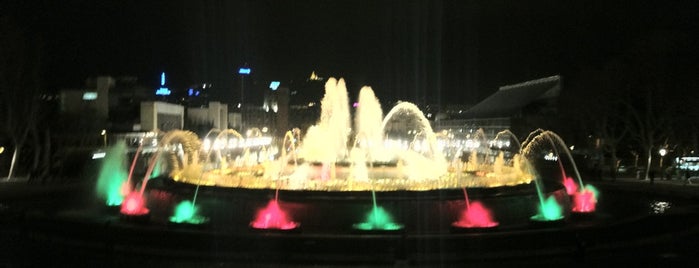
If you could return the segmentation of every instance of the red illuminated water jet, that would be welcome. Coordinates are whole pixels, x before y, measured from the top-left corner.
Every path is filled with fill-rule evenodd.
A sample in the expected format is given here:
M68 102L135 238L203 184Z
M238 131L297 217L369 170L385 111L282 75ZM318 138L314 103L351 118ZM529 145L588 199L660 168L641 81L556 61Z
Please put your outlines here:
M145 215L149 213L149 209L145 207L145 203L142 196L137 192L131 192L125 199L121 206L120 212L125 215L132 216L138 216Z
M460 228L488 228L497 226L499 223L493 220L490 210L486 209L479 201L474 201L463 210L460 217L458 221L452 223L452 226Z
M279 206L278 202L275 200L271 200L266 207L258 211L255 220L250 224L252 228L257 229L270 229L285 230L289 230L297 228L299 224L288 219L286 214Z
M567 194L571 196L575 194L578 190L578 186L574 180L570 177L565 177L563 180L563 184L566 189Z
M597 200L596 196L594 192L588 189L583 189L583 191L574 193L572 196L573 205L572 212L581 213L587 213L594 212L596 207Z

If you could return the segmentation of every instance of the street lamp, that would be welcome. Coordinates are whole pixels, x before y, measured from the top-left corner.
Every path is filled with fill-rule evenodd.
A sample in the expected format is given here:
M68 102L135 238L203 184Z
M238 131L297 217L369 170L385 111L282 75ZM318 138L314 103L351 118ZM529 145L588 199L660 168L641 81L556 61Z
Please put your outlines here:
M107 140L106 129L102 129L102 130L100 134L103 138L103 145L106 149L107 145Z
M658 152L660 156L659 166L662 170L663 165L663 161L664 157L668 152L669 151L665 148L660 148Z
M244 100L245 95L244 84L245 86L244 80L245 76L247 76L251 74L251 68L247 67L243 67L239 68L238 73L241 77L241 86L240 99L241 127L241 131L244 131L244 126L245 118L244 114L245 104L245 98Z

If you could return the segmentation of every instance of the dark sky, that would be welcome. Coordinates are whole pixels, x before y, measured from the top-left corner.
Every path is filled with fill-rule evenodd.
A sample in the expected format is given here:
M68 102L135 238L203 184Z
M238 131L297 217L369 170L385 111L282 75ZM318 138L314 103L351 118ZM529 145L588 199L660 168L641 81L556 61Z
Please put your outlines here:
M559 1L464 1L460 0L406 1L367 0L355 1L262 0L252 1L207 0L197 1L131 1L115 0L55 1L4 1L0 12L11 16L31 35L40 37L44 44L44 83L50 88L80 87L87 77L98 75L135 75L146 86L158 87L160 71L166 71L171 88L184 88L193 83L210 82L221 97L235 97L236 69L246 63L253 69L253 79L262 84L270 80L280 80L287 83L304 79L314 70L321 76L345 77L351 91L356 92L362 84L372 86L382 101L406 100L421 103L474 103L486 97L500 86L557 74L573 78L582 67L603 65L629 48L637 40L654 31L674 31L696 34L698 8L694 1Z

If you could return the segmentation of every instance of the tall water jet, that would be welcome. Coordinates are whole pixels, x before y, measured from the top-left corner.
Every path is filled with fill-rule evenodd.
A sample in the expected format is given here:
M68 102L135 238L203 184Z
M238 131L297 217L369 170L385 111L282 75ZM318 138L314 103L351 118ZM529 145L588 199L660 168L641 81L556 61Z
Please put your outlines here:
M356 109L354 129L356 134L357 140L355 143L356 147L363 149L367 152L367 156L370 161L377 161L386 162L390 160L385 152L383 148L383 131L382 126L383 112L379 101L371 88L366 86L361 88L358 99L358 105Z
M350 127L350 116L346 85L343 79L336 80L333 78L329 78L325 85L325 94L321 102L321 113L319 121L314 125L309 128L303 142L303 147L302 156L306 161L330 164L334 165L339 160L344 160L347 154L347 144Z
M256 158L254 152L245 151L232 162L222 158L218 152L219 159L214 168L188 165L181 169L176 168L172 173L173 180L195 184L246 188L327 191L359 191L428 190L445 188L478 187L494 187L530 183L535 177L516 168L518 161L514 160L515 167L508 166L511 162L487 156L491 153L483 130L479 129L473 136L477 141L467 140L465 145L462 141L446 140L459 151L444 153L442 139L454 139L450 133L434 133L423 113L413 103L403 102L396 104L382 119L381 105L370 87L362 87L354 120L355 128L349 129L348 110L344 81L331 79L326 84L325 94L321 106L321 115L317 123L308 129L306 136L293 148L294 164L290 166L289 159L275 160L263 151ZM472 172L462 173L466 168L459 157L465 148L472 148L473 158L486 157L470 161ZM300 141L299 131L293 131L291 136ZM287 133L282 144L291 139ZM348 137L348 130L352 130L353 137ZM289 152L287 147L283 153Z
M124 141L119 141L107 150L103 163L98 176L96 188L98 196L103 199L108 206L117 206L121 205L124 199L125 195L122 191L122 187L128 181L128 174L126 170L125 161L127 148Z
M143 139L139 139L139 144L132 160L131 166L130 166L128 174L127 181L123 183L121 189L122 195L126 196L127 195L132 191L134 186L132 181L133 175L138 159L141 154L145 142Z
M139 158L143 153L143 148L146 143L146 139L152 139L156 141L159 133L158 129L154 132L147 133L140 138L138 142L139 144L131 162L128 174L127 181L122 184L121 191L123 196L127 196L134 190L135 184L133 178L134 173L136 165L138 162ZM156 177L162 174L162 161L157 161L153 170L151 174L151 178Z

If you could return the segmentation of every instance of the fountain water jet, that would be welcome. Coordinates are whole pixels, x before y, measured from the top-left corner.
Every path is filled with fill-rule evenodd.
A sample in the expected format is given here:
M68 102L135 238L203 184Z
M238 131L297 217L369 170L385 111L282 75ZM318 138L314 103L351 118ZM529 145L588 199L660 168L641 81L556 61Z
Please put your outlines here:
M201 169L185 167L172 173L175 180L195 184L239 188L297 190L326 191L356 191L433 190L447 188L458 189L462 187L493 187L530 183L535 177L516 168L517 159L513 167L502 165L498 174L490 172L486 162L476 175L462 173L462 164L447 160L428 121L414 103L400 102L383 118L379 102L370 87L362 88L355 117L354 138L350 150L348 133L337 129L347 129L349 111L344 104L347 90L342 79L338 80L330 79L327 84L319 121L311 127L295 151L295 164L267 161L247 170L232 173L221 160L216 160L221 167L205 171L204 178L199 180ZM415 125L394 124L405 120ZM188 169L195 169L199 172L187 172ZM297 130L294 137L299 136ZM244 159L252 158L245 155Z
M255 220L250 223L250 227L254 229L275 230L292 230L297 228L301 225L289 219L285 211L281 209L277 200L275 199L270 200L265 208L259 210L256 215Z
M365 231L395 231L403 229L403 225L394 222L390 213L387 212L384 208L377 205L375 191L372 191L372 208L368 214L367 214L365 222L358 223L353 225L354 229Z
M498 222L493 220L492 214L490 210L485 207L481 202L477 201L470 202L468 196L466 188L463 188L464 197L465 203L465 207L460 214L458 221L452 223L452 226L458 228L490 228L498 226L500 224Z
M108 149L98 176L97 185L97 192L99 196L105 200L107 206L117 206L121 205L126 195L122 190L123 186L127 181L128 175L125 168L125 164L126 146L125 142L121 141Z
M522 155L533 157L537 157L536 153L532 156L534 147L547 143L551 146L551 148L556 154L555 161L561 173L562 179L562 184L573 200L574 205L573 212L586 213L594 211L596 199L591 190L583 190L585 187L578 172L573 159L565 144L560 137L553 132L537 129L529 135L525 141L525 145L522 150ZM535 181L540 202L539 213L531 218L532 220L543 221L551 221L563 218L561 205L556 200L553 196L544 197L541 183L539 176ZM580 188L576 185L572 178L567 176L560 156L559 149L564 151L578 178Z
M151 157L146 173L141 183L140 191L136 192L131 192L127 197L126 201L123 203L120 211L122 215L137 217L147 216L150 210L146 208L145 200L143 196L148 182L154 169L164 150L174 151L179 155L184 156L187 150L186 154L189 158L183 157L178 159L182 161L181 165L178 165L179 161L173 161L176 170L178 166L195 166L198 161L198 151L200 144L198 137L193 133L188 131L174 130L164 135L158 146L159 147L155 155ZM174 148L169 148L172 141L177 139L181 142Z
M532 142L542 137L548 140L557 157L556 161L560 170L562 178L562 183L566 189L568 195L571 196L574 205L572 211L576 213L589 213L594 212L597 200L597 191L590 185L585 185L583 182L574 160L567 146L560 136L551 131L537 130L539 134L531 139ZM563 166L560 150L564 151L564 155L572 168L577 179L577 186L573 178L568 177Z
M330 165L344 159L347 154L347 144L350 127L350 116L346 85L344 79L337 80L333 78L329 78L325 85L325 94L321 102L321 113L319 121L314 125L309 128L303 142L303 147L302 156L306 161L322 163Z
M400 112L405 112L416 117L418 124L416 133L411 144L415 144L420 135L424 135L424 140L427 147L426 149L420 146L422 152L430 152L426 157L423 153L411 150L407 150L396 154L399 159L405 163L406 167L406 172L402 175L414 180L422 180L439 178L447 173L448 164L442 152L437 145L436 136L429 122L417 106L408 102L400 102L389 111L382 122L381 129L385 131L386 127L390 120Z

